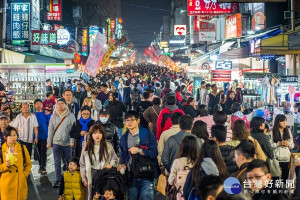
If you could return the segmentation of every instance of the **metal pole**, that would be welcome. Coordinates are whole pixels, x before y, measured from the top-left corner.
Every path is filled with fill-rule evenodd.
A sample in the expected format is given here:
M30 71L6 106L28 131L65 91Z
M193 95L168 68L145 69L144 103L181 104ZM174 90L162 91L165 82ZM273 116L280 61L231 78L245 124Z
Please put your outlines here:
M294 0L291 0L291 27L292 31L295 31L295 19L294 4ZM296 58L296 54L293 54L292 57L292 63L293 75L297 75Z
M2 23L3 21L2 32L2 38L0 38L2 40L1 43L2 48L5 49L6 33L6 20L7 0L4 0L2 11L3 15L2 13L3 18Z

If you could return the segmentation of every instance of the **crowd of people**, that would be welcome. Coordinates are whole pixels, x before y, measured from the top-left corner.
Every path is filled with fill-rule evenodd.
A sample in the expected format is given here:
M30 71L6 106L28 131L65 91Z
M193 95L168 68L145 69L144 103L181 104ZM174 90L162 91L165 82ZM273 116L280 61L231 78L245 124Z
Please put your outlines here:
M109 199L152 200L157 189L163 193L170 199L260 199L289 199L293 191L287 188L292 185L289 176L289 165L291 153L295 146L292 134L287 126L287 118L281 114L277 114L271 131L263 116L256 111L251 118L243 112L240 89L232 88L225 93L224 89L203 81L193 95L193 81L183 72L175 72L167 68L151 65L139 65L104 70L95 78L88 77L71 80L59 87L53 86L51 80L47 80L46 95L45 99L36 99L34 103L35 111L31 114L27 101L21 104L21 114L14 117L11 108L3 106L0 115L0 136L1 141L0 162L1 183L0 190L1 200L16 199L20 200L27 199L27 179L31 170L31 154L38 150L39 173L47 176L47 150L52 149L54 159L56 180L52 187L59 188L58 199L83 200ZM228 193L224 184L230 176L239 180L241 191L233 195ZM294 196L300 196L298 185L294 189ZM161 186L164 178L168 182L159 190L157 184ZM117 185L116 180L125 183Z

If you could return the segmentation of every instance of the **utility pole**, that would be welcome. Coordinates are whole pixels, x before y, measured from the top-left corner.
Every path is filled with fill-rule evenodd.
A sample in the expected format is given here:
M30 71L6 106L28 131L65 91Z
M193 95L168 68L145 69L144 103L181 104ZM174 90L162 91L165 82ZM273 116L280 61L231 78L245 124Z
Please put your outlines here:
M7 0L3 0L1 4L0 2L0 10L1 8L0 17L0 26L2 29L1 33L0 34L0 40L1 38L0 46L1 48L5 48L6 28L6 20Z
M295 31L295 15L294 0L291 0L291 28L292 32ZM297 75L297 69L296 54L292 54L292 63L293 75Z

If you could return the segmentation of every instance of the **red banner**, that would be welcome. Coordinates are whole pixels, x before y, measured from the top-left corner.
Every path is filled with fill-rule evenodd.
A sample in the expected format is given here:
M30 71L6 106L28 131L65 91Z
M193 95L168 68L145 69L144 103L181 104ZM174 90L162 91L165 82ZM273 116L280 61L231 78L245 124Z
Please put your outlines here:
M32 30L32 45L57 45L57 31L41 30Z
M213 23L206 22L200 21L200 32L215 32L215 24Z
M213 70L212 73L212 81L217 82L217 81L224 82L230 82L231 80L231 70Z
M225 21L225 38L236 37L240 37L242 34L242 16L239 12L238 14L233 15L226 18Z
M237 13L238 11L238 3L216 3L216 1L210 0L188 0L188 6L187 4L188 10L188 15L203 15L201 14L208 15L219 15Z
M62 21L62 17L61 13L62 9L62 0L50 0L50 12L47 12L47 17L45 18L49 21Z

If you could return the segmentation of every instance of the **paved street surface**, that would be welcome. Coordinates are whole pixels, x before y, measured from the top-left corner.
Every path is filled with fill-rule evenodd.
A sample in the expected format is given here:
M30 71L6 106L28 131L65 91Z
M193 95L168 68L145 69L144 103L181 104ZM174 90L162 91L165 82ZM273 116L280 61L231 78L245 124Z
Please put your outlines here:
M33 164L31 172L30 178L28 178L28 200L53 200L57 199L58 195L58 190L60 189L53 188L52 185L55 181L54 162L52 151L53 150L48 150L47 166L47 170L48 174L44 176L40 175L38 171L39 166L37 161L32 160L32 164ZM163 200L166 198L156 191L155 194L155 200Z

